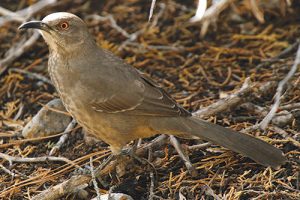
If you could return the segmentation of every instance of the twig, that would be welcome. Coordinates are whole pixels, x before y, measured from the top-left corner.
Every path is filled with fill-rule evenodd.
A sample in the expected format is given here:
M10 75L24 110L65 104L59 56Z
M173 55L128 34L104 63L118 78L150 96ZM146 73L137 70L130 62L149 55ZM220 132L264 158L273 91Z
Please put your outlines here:
M298 47L300 42L299 39L295 42L295 43L291 45L282 51L276 56L272 58L267 60L267 61L271 62L269 61L277 61L281 58L285 57L286 56L295 50L297 50L297 46Z
M198 4L195 16L193 16L190 20L190 22L193 22L191 23L195 22L200 21L204 15L207 8L207 0L198 0Z
M153 15L153 13L155 6L156 0L152 0L150 9L148 21L150 21Z
M233 0L221 0L214 4L206 10L203 16L200 21L202 24L201 33L200 33L202 37L205 36L208 30L208 28L211 23L211 22L216 21L220 13L228 7ZM199 21L197 20L198 21L193 21L195 22Z
M22 104L21 102L18 110L18 111L14 117L13 120L16 121L19 119L23 112L24 108L23 102Z
M0 132L0 138L9 138L19 136L19 133L14 132L12 133L8 133Z
M142 155L147 154L145 153L149 150L147 149L156 150L154 149L159 148L166 143L167 136L165 135L160 135L148 143L144 145L140 148L137 149L136 154L138 155Z
M258 21L263 24L264 23L265 23L264 15L262 11L260 10L256 0L251 0L249 1L250 3L251 10L253 14Z
M0 76L6 71L7 67L23 54L25 52L36 42L40 35L38 32L34 32L32 36L28 39L24 36L18 43L13 46L8 50L7 54L4 59L0 60Z
M118 25L116 21L113 16L113 15L101 16L96 14L92 14L92 15L87 16L87 19L90 19L100 21L107 21L107 19L110 23L110 26L118 32L122 34L124 37L133 39L133 35L128 33L128 32Z
M127 46L128 45L136 47L141 47L144 49L142 50L152 49L157 50L174 51L181 51L185 49L185 47L181 46L174 46L158 45L154 45L140 46L142 45L136 42L127 42Z
M130 34L131 33L129 33L117 24L116 20L114 19L113 15L101 16L96 14L92 14L87 16L86 19L90 20L103 21L107 21L107 19L110 23L110 26L118 32L122 34L123 36L127 38L120 46L118 49L119 51L123 49L126 46L131 43L131 45L140 46L140 44L135 44L131 42L135 41L138 37L138 36L145 32L147 27L142 28L142 29ZM155 15L154 19L151 24L150 27L150 28L156 26L156 25L158 22L158 18L160 18L165 8L165 4L158 4L160 5L160 9L157 15ZM155 47L158 48L165 48L163 47ZM155 48L153 45L152 48Z
M213 198L213 199L217 200L221 200L221 198L217 195L215 193L211 187L207 185L205 185L204 188L205 193L208 195L212 196Z
M197 175L197 172L191 163L188 156L184 153L180 145L180 144L176 138L172 135L168 136L170 137L170 141L172 145L173 145L176 150L178 154L184 162L184 163L186 166L190 174L194 177Z
M253 85L249 78L247 78L244 83L241 89L240 90L224 99L222 99L214 103L207 107L193 113L194 116L201 118L214 115L221 112L238 105L242 103L245 99L248 96L252 93L254 84Z
M47 105L49 102L47 104L39 103L38 101L39 106L40 105L44 108L48 110L52 111L56 113L65 114L63 115L70 116L71 118L71 114L66 111L58 110L60 109L50 107Z
M151 200L153 200L154 194L154 175L152 171L150 173L150 179L151 183L150 181L149 197L148 199Z
M282 94L283 88L285 85L294 74L297 70L297 69L300 64L300 45L298 45L298 48L296 56L294 63L292 67L284 79L279 82L276 92L275 97L275 102L272 107L270 111L266 117L264 118L260 124L260 128L264 130L265 130L268 125L274 116L279 107Z
M25 20L24 17L18 15L18 14L7 9L2 7L0 7L0 14L3 16L10 17L8 18L12 18L16 21L17 21L21 22ZM3 17L1 17L0 20L0 23L5 23L2 21L1 20L3 20Z
M46 190L39 194L33 197L32 200L56 200L67 194L71 194L88 187L88 184L91 179L91 177L87 175L81 175L77 176L72 176L70 179L59 184Z
M282 51L277 55L271 58L264 60L263 61L263 62L256 66L256 69L259 69L265 66L271 65L271 64L276 62L280 60L282 58L283 58L295 50L296 50L299 45L300 41L298 39L297 41Z
M36 3L31 5L28 7L18 11L14 12L11 11L2 7L1 6L0 13L5 16L1 17L0 18L0 27L6 23L11 21L24 22L38 12L39 12L43 9L49 6L54 6L59 1L55 0L41 0Z
M138 38L138 36L142 34L147 30L147 26L146 26L141 29L129 35L131 36L121 44L118 49L120 51L124 48L130 43L134 41ZM149 27L150 28L152 28L156 26L158 22L158 20L163 14L165 10L166 6L165 4L161 3L159 5L160 9L158 13L152 18L154 18L152 22Z
M26 70L15 68L10 68L9 71L12 71L24 74L28 76L28 78L37 79L42 81L50 85L52 85L52 82L47 78L41 75L36 73L30 72Z
M69 138L69 134L75 127L77 123L76 120L73 119L67 127L63 133L63 134L60 138L59 140L51 150L49 154L51 156L56 154L57 152L61 147L67 140Z
M292 104L283 105L278 108L281 110L291 110L300 108L300 103L290 103Z
M202 22L208 20L208 21L215 20L221 12L227 8L232 1L235 1L233 0L221 0L219 1L211 6L211 7L208 8L203 16L203 18L201 20Z
M3 153L0 153L0 158L7 160L10 164L11 166L13 162L23 162L28 163L45 162L49 161L56 162L64 162L76 167L80 168L82 168L70 160L66 158L62 157L46 156L31 158L14 157Z
M5 172L12 176L14 179L14 177L18 177L19 175L11 171L5 167L1 164L0 163L0 168Z
M206 148L212 145L211 144L210 142L206 142L206 143L199 144L191 146L188 146L188 149L192 151Z
M285 130L281 129L281 128L274 125L272 125L272 129L277 133L279 134L285 139L289 140L295 147L300 148L300 142L296 140L290 136L289 135Z
M94 187L95 190L97 195L97 200L101 200L101 199L100 195L101 196L98 185L96 180L94 168L93 163L93 159L94 158L90 157L90 168L92 179L92 180Z

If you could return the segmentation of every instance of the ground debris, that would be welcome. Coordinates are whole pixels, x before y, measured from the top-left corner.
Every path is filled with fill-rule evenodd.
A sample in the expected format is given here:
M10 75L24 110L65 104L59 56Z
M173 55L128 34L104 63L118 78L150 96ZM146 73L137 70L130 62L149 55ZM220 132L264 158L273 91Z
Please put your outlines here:
M38 19L58 10L71 12L85 19L98 44L118 55L140 70L148 74L161 85L185 108L191 111L203 111L211 105L220 105L220 98L229 99L234 96L239 101L210 114L201 114L205 119L238 131L243 130L264 140L281 149L289 161L278 170L263 167L250 160L218 146L211 144L202 145L198 140L190 140L178 139L183 152L188 155L189 161L198 173L193 177L189 174L184 162L164 135L139 141L138 153L154 165L155 171L149 166L134 162L127 166L125 175L118 177L111 168L103 173L103 182L98 181L99 194L118 193L128 194L134 199L180 199L202 199L206 198L235 199L300 199L299 177L300 143L300 73L298 69L285 85L281 88L280 103L275 112L275 116L265 130L259 129L257 125L263 120L274 103L274 97L278 83L286 76L294 63L300 35L299 13L300 5L298 1L280 1L276 0L262 1L231 1L207 30L205 37L201 37L202 23L190 23L189 19L194 15L197 1L157 1L150 23L148 21L151 1L141 0L102 1L84 0L73 1L61 0L54 4L46 11L33 13L32 17ZM48 52L46 44L35 35L31 37L17 32L18 21L6 21L0 28L0 152L2 156L0 160L0 199L30 199L41 196L52 188L57 188L72 181L78 185L61 194L59 189L53 193L55 199L75 199L80 192L90 199L97 197L93 184L86 184L92 178L88 175L74 175L74 171L89 166L91 156L96 169L110 154L107 145L100 141L89 145L84 142L82 131L79 127L73 128L66 142L56 151L57 157L66 158L68 162L55 162L46 159L62 134L37 138L21 139L20 134L26 124L48 102L58 97L48 78L47 67ZM4 0L0 6L14 13L30 6L36 1L14 1ZM45 159L38 163L8 162L5 157L14 159L41 158ZM10 50L21 44L26 51L19 51ZM246 93L240 93L245 82L249 83ZM212 1L208 1L209 7Z

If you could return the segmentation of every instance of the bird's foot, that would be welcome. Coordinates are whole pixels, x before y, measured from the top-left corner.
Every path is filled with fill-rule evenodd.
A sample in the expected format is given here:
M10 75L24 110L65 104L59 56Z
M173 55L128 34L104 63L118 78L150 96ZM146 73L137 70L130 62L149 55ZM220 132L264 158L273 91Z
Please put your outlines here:
M144 165L148 165L156 172L155 166L148 160L144 158L140 157L136 154L136 146L133 146L133 147L125 149L123 149L119 155L120 156L128 156L134 160L138 161L140 164Z

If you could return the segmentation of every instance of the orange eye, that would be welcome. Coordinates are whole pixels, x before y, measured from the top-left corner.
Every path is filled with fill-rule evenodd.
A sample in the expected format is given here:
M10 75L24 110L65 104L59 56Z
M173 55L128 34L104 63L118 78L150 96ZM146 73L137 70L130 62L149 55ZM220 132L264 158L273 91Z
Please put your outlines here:
M62 22L60 25L61 28L65 30L69 28L69 26L68 22Z

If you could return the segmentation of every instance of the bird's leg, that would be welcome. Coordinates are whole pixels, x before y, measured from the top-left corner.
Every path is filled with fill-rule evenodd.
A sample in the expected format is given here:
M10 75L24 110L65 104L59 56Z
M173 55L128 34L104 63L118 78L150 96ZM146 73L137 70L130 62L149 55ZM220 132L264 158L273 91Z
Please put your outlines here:
M107 187L109 184L101 178L100 173L101 175L101 170L102 170L116 157L112 154L110 155L109 156L109 157L104 160L95 170L95 176L101 184L105 187Z
M104 169L116 156L112 154L110 155L109 156L109 157L104 160L95 170L95 174L97 178L99 174L100 175L102 169Z
M121 150L121 153L120 151L119 156L129 156L129 157L134 159L143 164L145 164L145 159L141 158L140 157L136 155L136 151L138 146L138 140L135 140L133 145L131 146L133 147L126 148Z
M133 159L139 162L140 163L146 165L144 164L148 165L156 172L155 166L148 160L144 158L138 156L136 153L137 147L138 149L139 140L135 140L133 146L126 149L123 149L120 154L120 156L128 156Z

